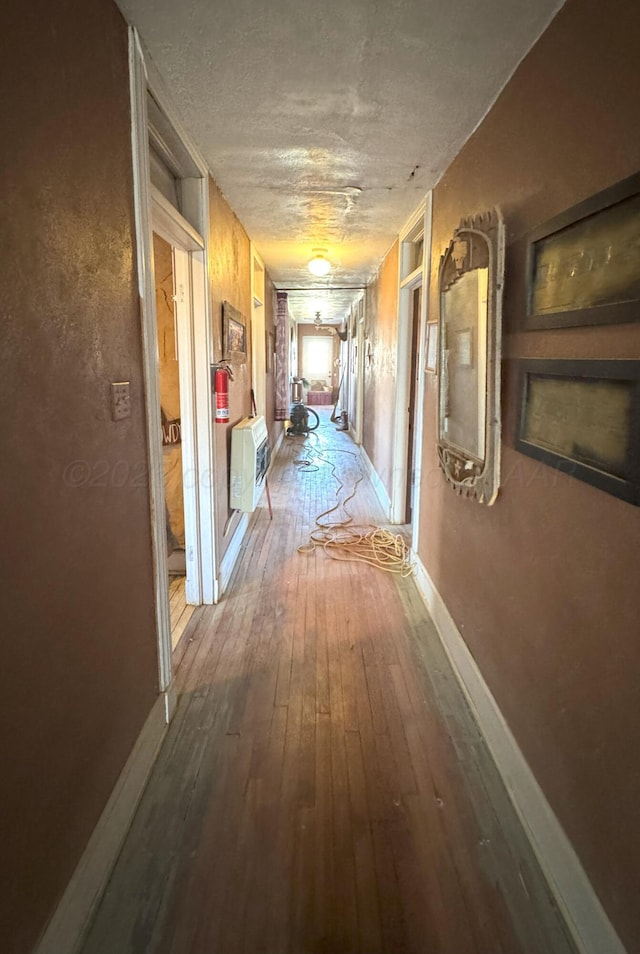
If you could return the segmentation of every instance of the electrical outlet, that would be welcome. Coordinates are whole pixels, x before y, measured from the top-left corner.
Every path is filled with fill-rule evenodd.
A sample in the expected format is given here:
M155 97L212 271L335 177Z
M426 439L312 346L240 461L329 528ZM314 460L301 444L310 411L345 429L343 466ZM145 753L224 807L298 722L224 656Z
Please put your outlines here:
M117 421L130 417L131 411L130 386L130 382L113 382L111 385L111 398L112 420Z

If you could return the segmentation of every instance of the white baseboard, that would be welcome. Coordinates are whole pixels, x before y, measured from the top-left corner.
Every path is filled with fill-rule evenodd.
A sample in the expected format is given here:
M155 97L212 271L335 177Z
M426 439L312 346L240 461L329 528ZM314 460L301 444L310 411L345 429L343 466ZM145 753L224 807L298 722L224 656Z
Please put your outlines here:
M246 513L242 513L228 548L221 562L219 580L219 596L222 596L228 587L240 550L249 522L249 515Z
M362 444L359 448L362 462L366 472L371 482L377 497L383 509L387 519L390 520L391 508L391 501L385 487L377 473Z
M73 954L79 949L128 831L166 731L168 721L175 710L176 698L172 687L159 695L150 713L60 902L53 916L35 949L34 954Z
M271 461L270 470L274 461L282 446L285 434L284 421L282 424L279 435L272 450L271 457Z
M580 861L526 761L462 636L422 562L414 553L416 583L425 601L456 675L467 698L554 897L581 954L625 954L625 950L583 869Z

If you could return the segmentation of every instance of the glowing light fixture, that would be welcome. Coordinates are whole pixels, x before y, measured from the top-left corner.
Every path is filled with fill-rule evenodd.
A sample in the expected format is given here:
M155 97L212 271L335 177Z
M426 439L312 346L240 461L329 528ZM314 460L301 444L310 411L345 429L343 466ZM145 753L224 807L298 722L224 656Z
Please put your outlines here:
M313 256L308 263L308 267L310 272L317 277L321 277L327 274L331 268L331 262L325 257L326 249L317 248L313 250Z

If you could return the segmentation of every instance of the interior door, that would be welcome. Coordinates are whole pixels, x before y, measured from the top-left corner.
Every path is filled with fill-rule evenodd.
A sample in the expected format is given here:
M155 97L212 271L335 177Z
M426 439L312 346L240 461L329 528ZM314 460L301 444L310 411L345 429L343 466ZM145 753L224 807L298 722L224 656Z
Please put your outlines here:
M409 394L408 399L408 444L406 506L405 523L412 524L413 515L416 474L416 422L418 387L418 337L422 299L422 283L412 290L410 316L411 325L410 334Z

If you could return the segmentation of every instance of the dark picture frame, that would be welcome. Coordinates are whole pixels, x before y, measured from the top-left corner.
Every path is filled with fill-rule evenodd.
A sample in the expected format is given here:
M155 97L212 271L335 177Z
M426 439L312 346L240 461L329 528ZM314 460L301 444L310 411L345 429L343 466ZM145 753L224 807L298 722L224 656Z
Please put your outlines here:
M527 278L525 331L578 326L623 323L640 320L640 172L594 195L543 224L530 234L527 249Z
M224 360L232 360L236 358L245 358L247 353L246 330L246 319L241 313L227 301L224 301L222 307L222 356Z
M640 506L640 361L561 360L557 359L522 359L517 362L519 412L515 442L516 450L632 504Z

